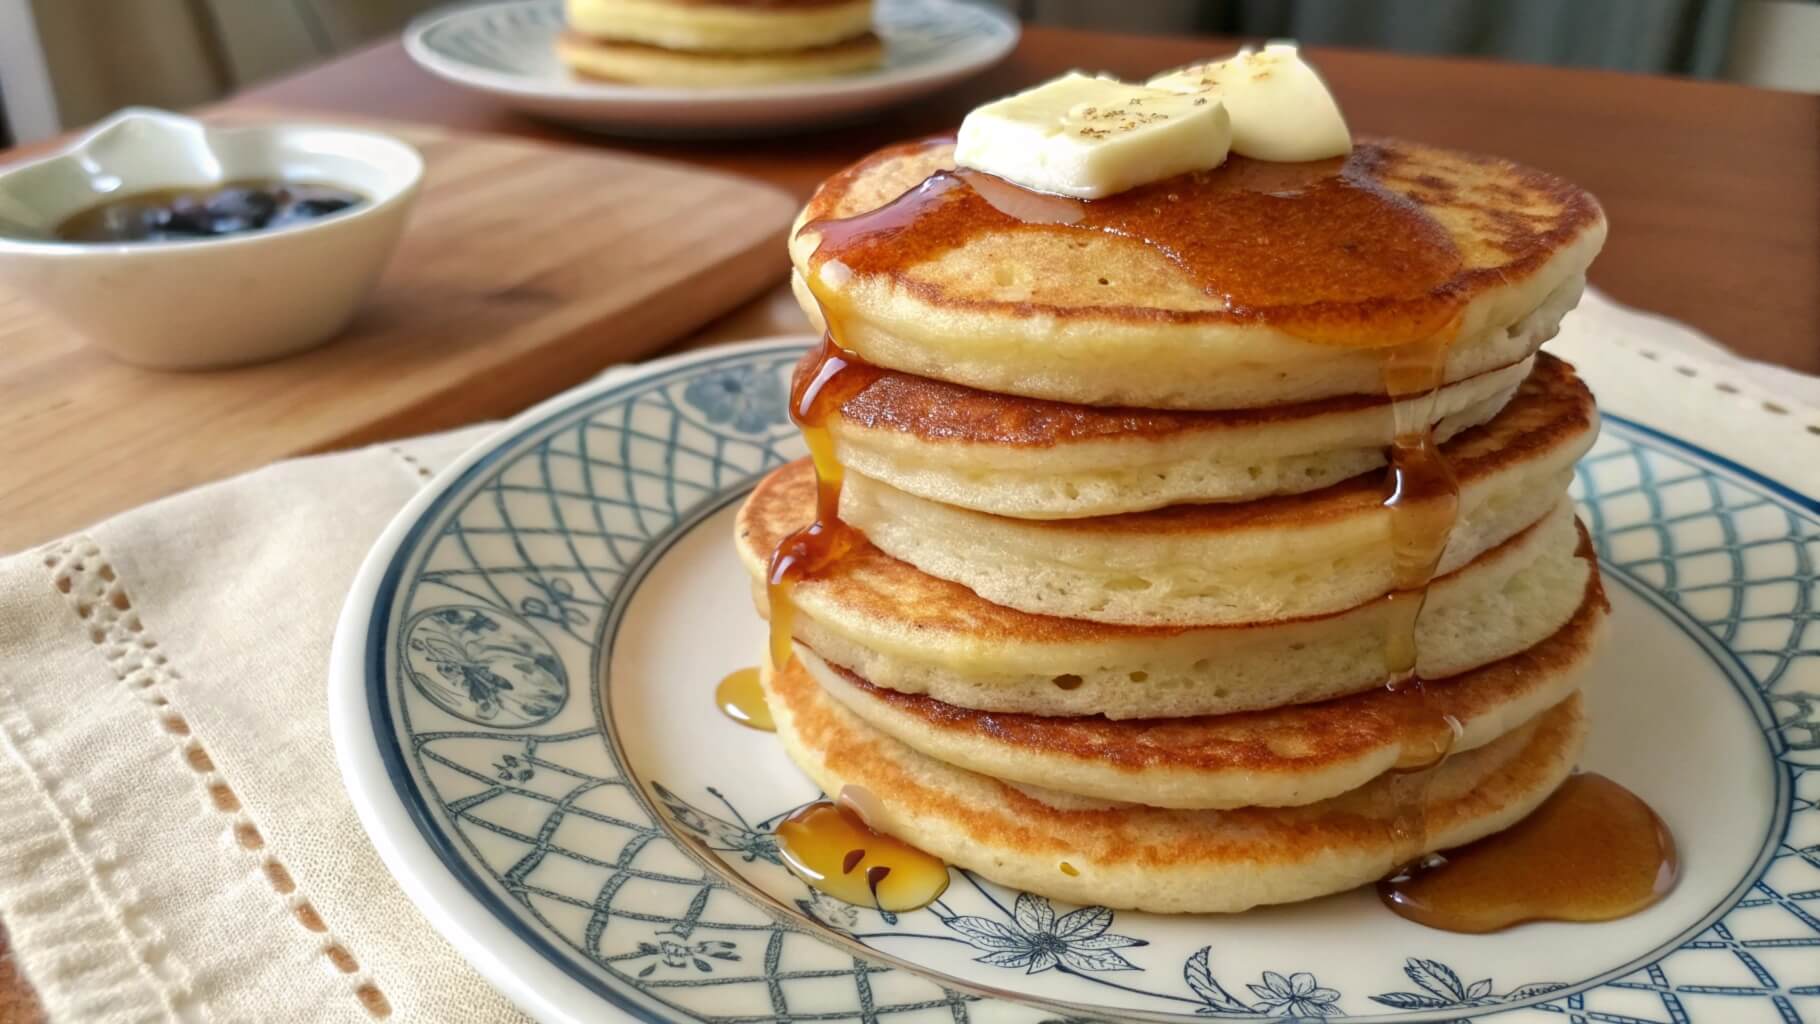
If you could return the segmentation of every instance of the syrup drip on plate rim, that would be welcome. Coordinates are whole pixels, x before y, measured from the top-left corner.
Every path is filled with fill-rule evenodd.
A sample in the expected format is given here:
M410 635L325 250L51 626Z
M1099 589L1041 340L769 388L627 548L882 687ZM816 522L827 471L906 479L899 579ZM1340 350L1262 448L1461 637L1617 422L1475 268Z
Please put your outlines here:
M868 825L861 813L877 800L866 790L851 786L844 788L838 801L818 801L803 807L780 822L775 830L781 855L788 869L813 887L847 903L891 913L920 909L942 896L950 880L946 863Z
M740 724L759 731L775 732L775 723L764 694L758 667L750 667L737 670L724 677L716 687L715 703L727 717Z
M838 516L843 471L827 423L830 414L877 375L841 342L845 336L840 304L826 282L842 271L837 263L818 267L807 280L827 328L820 343L799 366L792 382L789 413L809 447L817 484L815 518L780 541L770 559L766 579L771 671L784 671L792 656L795 610L793 591L797 582L824 570L858 543L857 535ZM873 907L887 913L917 909L938 899L948 885L948 867L943 861L867 825L866 817L877 818L876 797L856 787L846 787L839 801L820 801L806 806L779 823L776 832L780 853L789 869L813 888L850 904Z

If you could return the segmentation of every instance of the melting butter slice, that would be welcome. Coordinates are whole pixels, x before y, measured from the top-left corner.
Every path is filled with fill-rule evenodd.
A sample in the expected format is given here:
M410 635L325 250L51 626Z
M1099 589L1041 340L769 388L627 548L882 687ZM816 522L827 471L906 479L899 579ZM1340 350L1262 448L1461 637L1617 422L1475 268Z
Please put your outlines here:
M1231 139L1229 117L1218 97L1142 86L1074 72L970 112L959 130L954 157L959 165L995 175L1025 188L1084 199L1100 198L1176 175L1216 167L1225 160Z
M1231 121L1231 148L1234 153L1259 160L1283 162L1309 161L1345 155L1351 151L1351 138L1345 122L1331 93L1314 69L1302 60L1294 43L1272 41L1261 53L1245 48L1231 58L1187 67L1152 78L1148 86L1189 95L1218 97L1228 109Z

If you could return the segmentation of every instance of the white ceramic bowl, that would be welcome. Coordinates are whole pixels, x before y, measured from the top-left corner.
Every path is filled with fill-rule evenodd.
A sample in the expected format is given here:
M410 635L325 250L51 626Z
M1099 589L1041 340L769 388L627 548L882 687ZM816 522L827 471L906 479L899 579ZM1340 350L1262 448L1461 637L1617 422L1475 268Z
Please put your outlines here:
M123 361L154 368L194 369L263 361L329 341L346 326L394 250L422 176L423 160L412 147L383 133L335 127L295 124L218 127L163 111L135 108L116 113L61 153L0 171L0 283L22 294L91 342ZM196 240L120 243L74 243L54 240L54 228L66 217L116 196L163 188L202 187L259 178L333 185L357 192L369 200L355 209L295 226Z

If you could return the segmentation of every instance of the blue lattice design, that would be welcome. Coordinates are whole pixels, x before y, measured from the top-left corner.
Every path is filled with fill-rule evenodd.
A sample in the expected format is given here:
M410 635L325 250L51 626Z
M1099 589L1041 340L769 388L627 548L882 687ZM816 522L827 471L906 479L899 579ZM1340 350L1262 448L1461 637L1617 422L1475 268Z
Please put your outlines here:
M381 736L395 741L400 796L424 809L425 834L471 891L490 899L527 944L599 990L630 998L652 1019L881 1021L1068 1018L1099 1012L1010 1001L879 961L805 931L805 922L750 902L703 852L750 860L775 858L766 823L701 816L689 847L630 779L598 705L571 704L537 730L470 726L413 692L399 654L406 623L438 608L481 606L538 632L576 680L596 679L613 619L655 551L706 509L791 454L781 383L799 349L771 346L698 361L589 393L523 429L452 483L396 557L399 585L381 599L375 628L385 630L392 654L374 675ZM1187 1005L1185 1019L1404 1014L1397 1019L1553 1019L1671 1024L1820 1018L1820 659L1819 516L1810 500L1619 421L1581 465L1576 486L1606 566L1681 610L1734 655L1775 718L1766 731L1787 791L1787 825L1742 896L1697 935L1624 976L1601 980L1463 979L1444 964L1416 958L1374 990L1339 992L1289 969L1242 987L1216 979L1205 948L1166 981L1119 987ZM1005 969L1070 969L1033 953L1046 933L1106 946L1121 940L1109 913L1089 919L1030 909L1021 900L998 922L969 917L949 927L1004 952Z
M1627 442L1620 434L1603 439L1580 465L1577 475L1582 514L1591 528L1602 561L1645 583L1704 625L1747 665L1761 689L1774 696L1813 689L1820 650L1820 630L1815 629L1820 590L1820 530L1813 518L1772 495L1722 477L1676 454ZM1813 741L1795 746L1813 749Z
M486 871L486 883L605 984L634 986L671 1017L708 1020L751 1019L726 1007L754 1006L777 1018L828 1020L967 1019L974 997L826 946L755 907L677 845L659 825L596 724L563 731L513 734L494 729L418 729L428 705L404 699L395 704L414 770L427 784L461 854ZM536 624L580 679L588 679L604 616L651 545L702 503L786 460L779 446L797 438L784 413L787 374L801 350L788 348L671 378L542 429L472 479L464 501L448 508L422 546L404 604L414 615L433 608L484 606Z

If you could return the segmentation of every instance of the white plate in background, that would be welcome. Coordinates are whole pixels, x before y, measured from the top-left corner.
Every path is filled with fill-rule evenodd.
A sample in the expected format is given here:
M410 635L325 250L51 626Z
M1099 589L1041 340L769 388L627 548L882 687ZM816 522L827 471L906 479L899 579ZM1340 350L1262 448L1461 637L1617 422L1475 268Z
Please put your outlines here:
M556 57L553 42L564 26L561 0L502 0L431 12L411 23L403 37L408 54L421 66L452 83L498 96L527 113L602 132L671 137L746 135L825 126L920 96L986 69L1010 53L1020 35L1017 20L999 9L956 0L878 0L875 30L886 46L886 62L877 69L850 75L799 82L706 89L658 87L590 80L573 74Z

